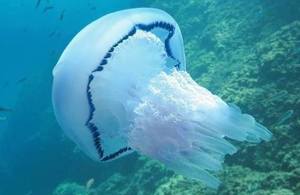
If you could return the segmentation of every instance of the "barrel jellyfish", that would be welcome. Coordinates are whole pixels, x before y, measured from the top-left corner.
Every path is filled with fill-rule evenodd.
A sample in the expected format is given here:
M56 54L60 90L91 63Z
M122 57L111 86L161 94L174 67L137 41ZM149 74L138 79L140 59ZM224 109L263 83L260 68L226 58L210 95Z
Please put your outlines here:
M240 111L238 107L226 103L220 98L195 82L186 71L186 63L182 36L178 25L172 17L163 11L150 8L139 8L120 11L106 15L88 25L76 35L66 48L60 58L53 71L53 102L55 114L58 122L64 131L78 146L85 153L91 158L97 161L104 162L111 161L134 151L159 161L176 172L188 178L199 180L210 187L217 188L220 182L214 174L221 170L225 155L235 153L238 149L228 140L244 141L255 143L271 140L271 133L251 116Z

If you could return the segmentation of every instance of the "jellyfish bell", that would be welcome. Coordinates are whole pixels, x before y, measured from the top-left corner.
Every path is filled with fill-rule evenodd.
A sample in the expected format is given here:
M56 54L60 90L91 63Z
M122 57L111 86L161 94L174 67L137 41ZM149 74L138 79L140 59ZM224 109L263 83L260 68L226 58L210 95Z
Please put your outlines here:
M176 21L168 14L158 9L138 8L111 13L91 23L75 36L63 53L53 71L53 103L56 117L60 125L67 135L91 158L98 161L110 161L135 151L151 157L160 161L173 170L187 177L200 180L209 186L216 188L220 183L211 173L221 169L221 165L226 154L233 154L237 150L226 138L257 143L263 140L268 141L271 137L271 133L264 127L258 123L250 115L244 114L236 107L228 104L218 97L196 83L185 70L186 66L182 36Z
M54 78L53 85L53 103L56 116L59 123L65 131L68 136L78 144L80 148L86 152L91 157L96 160L108 160L105 157L112 155L121 150L114 158L118 157L122 154L130 152L129 148L126 149L124 139L118 131L119 128L108 127L112 130L107 130L102 126L106 124L115 125L119 123L112 123L105 119L102 122L100 128L93 123L93 116L99 114L103 117L110 117L110 121L114 119L111 111L101 115L100 108L103 113L106 108L110 111L118 108L122 108L119 103L125 104L124 97L115 95L109 92L121 91L122 88L110 88L113 83L121 83L120 80L125 84L135 75L144 74L143 68L147 66L145 56L149 60L152 56L156 56L149 46L149 51L143 49L144 53L138 54L132 53L139 50L142 46L131 52L132 56L126 53L120 53L119 47L128 42L128 39L136 35L142 40L143 32L156 32L167 44L159 43L166 46L166 50L173 61L179 60L181 64L177 66L184 71L185 67L184 51L182 47L183 43L180 31L175 21L168 15L162 11L154 9L136 9L134 10L126 10L106 15L90 24L86 27L72 40L63 53L53 71ZM111 75L111 82L97 90L102 93L106 101L97 103L108 105L109 101L112 105L99 107L96 114L95 102L91 96L97 96L92 93L92 86L98 78L96 75L100 72ZM113 66L108 65L108 61L114 60L119 52L122 59ZM114 143L105 149L106 144L110 144L113 132ZM111 136L104 139L101 135L106 133ZM159 38L153 35L155 39L157 44ZM129 59L134 62L129 63L127 57L133 57ZM123 113L119 111L114 114L119 115ZM139 43L128 50L129 51L136 47ZM120 75L127 77L121 80ZM127 70L127 74L121 72ZM109 96L114 96L110 99L109 100ZM140 63L143 59L144 63ZM100 132L103 128L104 132Z

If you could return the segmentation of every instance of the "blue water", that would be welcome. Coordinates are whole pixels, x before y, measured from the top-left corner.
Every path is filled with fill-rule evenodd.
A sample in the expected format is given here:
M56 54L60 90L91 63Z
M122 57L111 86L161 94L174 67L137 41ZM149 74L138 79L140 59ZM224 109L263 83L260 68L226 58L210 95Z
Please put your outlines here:
M110 12L143 5L142 1L126 0L120 2L99 0L79 0L73 3L56 0L51 1L41 0L40 5L36 7L37 1L13 0L3 0L0 4L0 18L1 22L0 35L1 70L0 75L0 103L1 107L11 108L14 112L0 113L0 117L6 117L5 121L0 121L0 194L25 194L32 191L36 194L49 194L57 184L70 176L84 180L93 175L105 177L103 173L95 171L97 164L89 160L84 156L74 157L63 154L71 153L74 148L73 144L61 144L66 140L56 122L53 115L51 99L52 70L64 48L77 32L90 22ZM53 8L45 12L44 8L53 6ZM63 20L59 18L64 11Z

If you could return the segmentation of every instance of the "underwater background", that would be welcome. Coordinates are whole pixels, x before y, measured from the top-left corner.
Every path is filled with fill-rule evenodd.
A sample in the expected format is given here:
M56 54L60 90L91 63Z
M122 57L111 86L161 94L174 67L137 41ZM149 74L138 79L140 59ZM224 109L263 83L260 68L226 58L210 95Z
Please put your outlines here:
M295 195L300 194L300 0L294 0L180 0L176 1L158 0L124 0L120 1L86 0L69 1L65 0L1 0L0 5L0 54L1 58L0 81L0 195L67 195L124 194L128 195L153 194L157 195L168 194L216 194ZM108 163L96 163L83 154L64 134L56 122L52 108L51 95L52 70L64 48L77 32L90 22L110 12L133 7L153 7L162 9L171 14L181 27L185 44L188 71L197 82L223 98L227 102L235 103L245 112L252 115L274 133L272 141L254 147L250 144L236 144L241 149L235 154L226 158L224 168L219 174L222 184L217 191L205 188L202 184L173 173L158 162L135 153Z

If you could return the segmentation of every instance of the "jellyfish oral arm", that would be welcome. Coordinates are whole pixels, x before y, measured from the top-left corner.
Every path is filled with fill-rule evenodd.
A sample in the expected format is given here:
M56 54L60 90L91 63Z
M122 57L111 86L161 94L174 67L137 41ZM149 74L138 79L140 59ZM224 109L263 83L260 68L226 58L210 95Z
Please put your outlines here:
M249 115L241 113L238 109L229 106L222 100L194 82L188 73L174 70L171 74L161 73L152 79L146 89L138 92L139 102L134 109L134 118L128 135L129 145L136 150L146 155L156 159L162 162L175 171L187 177L200 180L209 186L215 188L219 185L219 181L209 173L221 170L223 160L225 155L234 153L238 150L230 143L225 138L241 141L246 141L257 143L263 140L269 140L271 136L270 132L259 124Z

